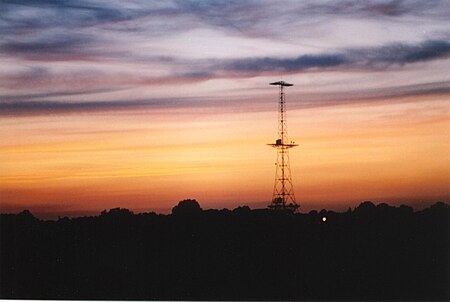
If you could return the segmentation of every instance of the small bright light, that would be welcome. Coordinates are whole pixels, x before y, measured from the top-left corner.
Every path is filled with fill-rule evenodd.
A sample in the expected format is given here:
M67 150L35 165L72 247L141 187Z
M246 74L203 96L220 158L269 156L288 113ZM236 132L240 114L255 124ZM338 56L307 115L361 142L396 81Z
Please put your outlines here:
M327 218L326 217L322 217L322 221L325 222L326 222Z

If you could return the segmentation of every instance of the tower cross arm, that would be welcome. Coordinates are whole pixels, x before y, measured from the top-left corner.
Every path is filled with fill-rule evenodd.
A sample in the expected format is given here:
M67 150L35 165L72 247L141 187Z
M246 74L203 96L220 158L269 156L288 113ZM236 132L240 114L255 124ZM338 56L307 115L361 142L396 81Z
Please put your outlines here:
M274 85L285 86L292 86L294 85L283 81L277 81L279 82L274 82L270 83L270 85Z
M266 145L274 147L276 148L281 147L290 148L298 146L298 144L292 143L280 143L278 141L275 143L271 143Z

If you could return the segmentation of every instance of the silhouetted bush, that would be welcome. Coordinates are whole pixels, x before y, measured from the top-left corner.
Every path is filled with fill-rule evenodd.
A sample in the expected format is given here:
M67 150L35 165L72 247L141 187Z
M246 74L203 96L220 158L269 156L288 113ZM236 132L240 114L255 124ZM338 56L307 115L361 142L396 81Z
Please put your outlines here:
M128 209L117 207L119 208L115 208L111 209L108 211L105 210L101 212L101 216L104 217L113 218L126 217L130 217L134 215L134 213Z
M187 200L180 201L177 206L173 207L172 212L173 215L184 216L194 216L199 215L202 211L202 210L199 204L196 200L189 199L185 199Z
M354 213L359 214L367 215L368 214L372 214L376 211L376 207L373 202L369 201L363 201L359 206L355 208Z
M240 214L243 215L251 213L251 211L250 207L246 206L240 206L236 208L231 211L236 214Z

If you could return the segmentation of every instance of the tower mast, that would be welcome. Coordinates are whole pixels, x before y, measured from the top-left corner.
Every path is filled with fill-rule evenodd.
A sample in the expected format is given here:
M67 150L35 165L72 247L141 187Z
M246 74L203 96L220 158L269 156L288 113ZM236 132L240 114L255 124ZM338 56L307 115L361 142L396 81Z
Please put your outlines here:
M278 139L273 143L268 145L277 149L277 157L275 179L272 200L268 207L274 210L283 210L296 211L299 206L296 202L293 187L290 166L288 149L299 146L293 142L288 141L286 117L286 109L285 102L284 87L289 87L294 85L282 81L274 82L269 84L279 86L279 103L278 126Z

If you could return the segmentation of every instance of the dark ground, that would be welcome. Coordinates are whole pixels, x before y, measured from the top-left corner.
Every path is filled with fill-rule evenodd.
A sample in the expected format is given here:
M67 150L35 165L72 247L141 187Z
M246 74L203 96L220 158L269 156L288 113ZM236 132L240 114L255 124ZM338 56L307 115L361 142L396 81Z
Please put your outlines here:
M64 218L54 221L40 221L26 211L19 214L1 214L0 298L43 299L224 300L295 300L316 299L427 300L446 300L450 298L449 284L450 208L448 204L439 203L423 211L415 212L408 206L393 207L383 204L376 206L367 201L352 211L344 213L326 212L303 214L291 214L241 207L231 211L201 210L196 202L187 201L174 208L172 215L140 214L136 215L125 209L113 209L96 217ZM328 217L326 222L321 221L323 216Z

